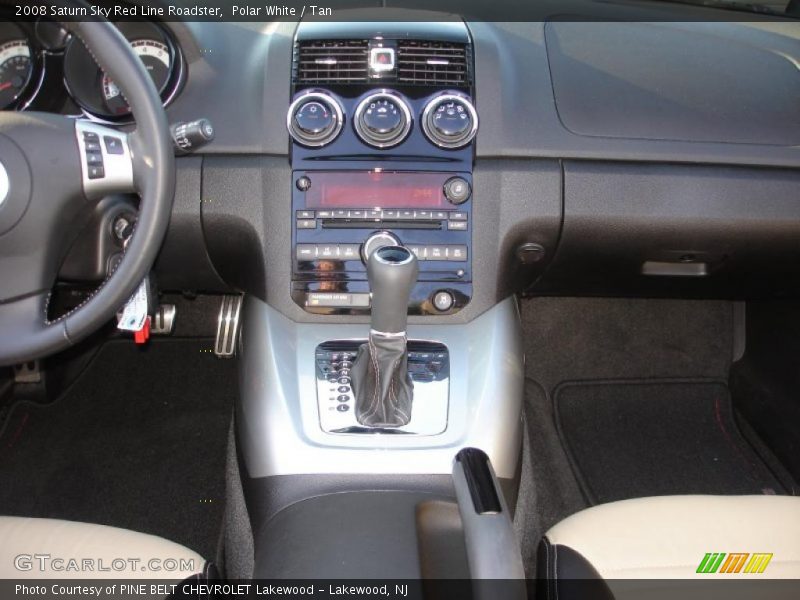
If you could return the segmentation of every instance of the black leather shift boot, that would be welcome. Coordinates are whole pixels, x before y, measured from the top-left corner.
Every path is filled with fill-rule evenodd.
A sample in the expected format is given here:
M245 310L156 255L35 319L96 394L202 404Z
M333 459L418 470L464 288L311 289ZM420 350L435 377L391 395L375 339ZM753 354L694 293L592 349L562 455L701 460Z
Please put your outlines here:
M368 343L360 345L352 371L352 379L356 403L356 416L359 423L369 427L400 427L409 423L411 417L413 386L407 367L407 352L405 336L394 337L381 335L371 332Z

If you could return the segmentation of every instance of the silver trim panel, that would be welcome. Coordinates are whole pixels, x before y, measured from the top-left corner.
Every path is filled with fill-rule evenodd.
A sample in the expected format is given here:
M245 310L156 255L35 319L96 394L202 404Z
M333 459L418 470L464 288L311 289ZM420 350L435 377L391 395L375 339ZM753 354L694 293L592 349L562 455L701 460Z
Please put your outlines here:
M436 436L390 435L350 436L325 433L320 427L316 395L315 348L328 340L360 340L368 336L369 324L318 324L296 323L258 299L247 297L244 306L241 356L239 364L240 396L236 410L237 433L249 476L255 478L278 475L348 473L359 474L451 474L453 457L463 447L479 447L489 455L499 478L512 478L516 472L522 436L521 416L524 378L523 353L518 311L514 298L507 299L468 324L450 325L410 325L410 338L435 341L446 345L450 352L450 398L447 430Z
M97 199L112 193L126 193L135 191L132 156L129 145L127 134L123 132L85 120L75 120L75 127L76 137L79 149L84 193L90 199ZM97 134L103 159L104 177L95 179L89 178L84 137L84 133L93 133ZM103 137L110 136L121 140L122 154L108 154Z

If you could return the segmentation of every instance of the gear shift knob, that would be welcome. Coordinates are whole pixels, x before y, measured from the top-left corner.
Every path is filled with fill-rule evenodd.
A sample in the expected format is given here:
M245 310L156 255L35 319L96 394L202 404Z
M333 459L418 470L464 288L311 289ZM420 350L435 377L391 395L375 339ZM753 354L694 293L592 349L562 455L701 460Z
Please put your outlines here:
M407 366L406 329L409 297L419 271L416 256L405 247L396 245L379 247L370 254L367 263L367 273L372 294L371 329L368 342L360 346L351 372L356 404L356 417L359 423L368 427L389 428L402 427L411 421L413 385Z
M376 332L393 334L406 332L408 305L411 291L417 279L419 269L416 256L404 246L382 246L371 253L367 262L367 273L372 296L371 311L371 329Z

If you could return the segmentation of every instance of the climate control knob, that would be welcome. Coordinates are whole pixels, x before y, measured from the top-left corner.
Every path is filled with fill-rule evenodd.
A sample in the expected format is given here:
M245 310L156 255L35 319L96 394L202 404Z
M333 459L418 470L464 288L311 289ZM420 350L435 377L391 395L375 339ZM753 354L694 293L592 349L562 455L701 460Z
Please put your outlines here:
M343 111L338 101L328 94L320 92L309 92L298 97L290 106L287 117L287 127L292 138L299 144L312 147L321 147L333 141L339 134L343 125Z
M460 148L470 143L477 133L478 125L478 117L475 108L467 98L456 94L445 94L432 98L425 107L422 116L422 127L425 134L431 142L440 147L450 149Z
M410 130L412 122L411 113L405 100L395 93L387 91L382 91L368 96L359 103L356 109L354 119L354 127L360 139L370 146L381 148L386 148L398 145L406 138Z

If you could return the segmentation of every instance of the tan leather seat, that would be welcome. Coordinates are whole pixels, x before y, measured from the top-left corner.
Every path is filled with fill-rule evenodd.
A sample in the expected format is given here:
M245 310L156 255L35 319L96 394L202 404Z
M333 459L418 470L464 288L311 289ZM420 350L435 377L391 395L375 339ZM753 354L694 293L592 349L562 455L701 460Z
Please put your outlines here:
M0 579L129 579L138 578L180 581L204 572L207 562L194 551L159 537L106 526L60 520L16 517L0 517Z
M745 572L754 554L772 554L760 577L771 578L800 579L800 497L778 496L714 496L693 495L641 498L610 503L593 507L570 516L547 531L546 538L551 547L568 547L584 557L604 579L648 578L675 579L707 577L708 573L697 572L706 554L724 554L716 571L721 574L727 559L736 560L735 566L728 562L724 575L751 579L753 574ZM732 558L730 554L747 555Z

